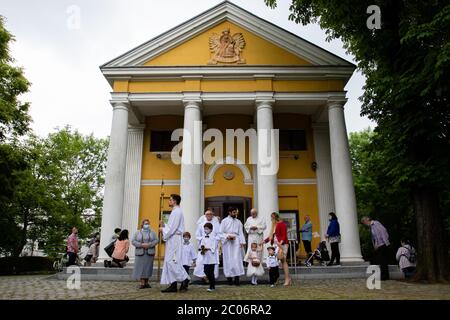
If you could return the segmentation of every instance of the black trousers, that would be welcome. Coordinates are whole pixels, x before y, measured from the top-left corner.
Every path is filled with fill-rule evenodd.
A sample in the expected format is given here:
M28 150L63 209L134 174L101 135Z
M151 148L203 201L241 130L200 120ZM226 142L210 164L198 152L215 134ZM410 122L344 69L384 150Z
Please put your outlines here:
M269 270L269 281L271 285L275 284L276 283L278 279L280 274L279 273L279 267L277 266L275 267L270 267Z
M388 266L389 256L389 250L387 246L385 245L381 245L376 251L376 256L377 262L380 266L381 276L381 280L389 280L390 278Z
M190 266L186 265L183 265L184 268L188 275L189 275Z
M330 264L334 263L335 259L336 260L336 264L340 264L340 257L339 246L339 242L335 242L330 244L332 253L331 257Z
M214 274L215 264L204 264L204 272L207 277L209 281L209 285L210 289L215 289L215 276Z
M302 240L302 242L308 257L307 259L309 259L311 257L312 253L311 245L311 241L307 240ZM313 263L313 259L312 258L310 262Z
M68 258L67 266L75 265L76 263L77 254L72 252L68 252L67 255L68 253L69 260Z

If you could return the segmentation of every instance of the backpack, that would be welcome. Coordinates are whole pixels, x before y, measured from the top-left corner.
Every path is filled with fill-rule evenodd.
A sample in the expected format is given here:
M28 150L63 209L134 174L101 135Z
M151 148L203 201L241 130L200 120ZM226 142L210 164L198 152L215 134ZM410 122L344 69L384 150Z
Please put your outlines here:
M403 247L408 250L409 255L404 255L408 260L411 263L416 263L417 259L416 252L415 250L411 245L410 248L406 247Z

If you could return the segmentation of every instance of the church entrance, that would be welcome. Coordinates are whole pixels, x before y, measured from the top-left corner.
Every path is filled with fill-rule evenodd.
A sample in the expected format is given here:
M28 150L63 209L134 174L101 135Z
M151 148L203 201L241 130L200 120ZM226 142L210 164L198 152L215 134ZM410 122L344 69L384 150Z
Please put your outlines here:
M215 216L219 217L221 221L228 216L228 207L236 207L239 211L238 219L244 224L247 218L250 214L251 207L252 203L252 199L247 197L227 196L218 196L216 197L209 197L205 199L205 208L209 208L213 211Z

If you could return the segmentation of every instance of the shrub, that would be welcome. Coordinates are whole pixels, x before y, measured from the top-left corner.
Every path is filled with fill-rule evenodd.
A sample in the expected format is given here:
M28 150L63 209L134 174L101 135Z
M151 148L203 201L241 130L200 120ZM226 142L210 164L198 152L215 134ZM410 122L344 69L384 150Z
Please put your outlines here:
M32 257L8 257L0 258L0 275L8 275L21 274L42 272L46 272L53 271L53 265L54 259L47 257Z

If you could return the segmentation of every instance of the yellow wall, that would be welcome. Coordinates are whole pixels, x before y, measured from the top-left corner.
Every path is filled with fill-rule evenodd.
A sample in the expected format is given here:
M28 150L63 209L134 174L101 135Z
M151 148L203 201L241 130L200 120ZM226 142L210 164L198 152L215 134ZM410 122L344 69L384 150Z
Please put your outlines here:
M214 33L221 35L223 30L230 28L231 35L238 33L242 33L244 37L246 44L241 57L245 59L247 65L311 65L306 60L296 56L281 48L228 21L225 21L174 48L147 62L143 65L150 66L169 66L206 65L213 56L209 48L209 37Z
M182 92L191 91L214 92L243 92L266 91L289 92L338 92L343 90L345 83L341 80L276 80L266 79L267 80L178 80L133 81L115 80L113 88L115 92L145 93L160 92Z
M294 114L274 114L274 128L287 129L301 129L306 131L307 145L307 150L294 152L282 151L281 155L299 154L299 159L281 158L278 179L316 179L315 173L311 168L311 163L315 160L310 116ZM174 165L170 159L161 160L150 152L150 129L163 130L181 128L183 124L183 116L166 116L154 116L146 118L142 172L142 179L171 179L176 180L180 179L180 166ZM304 224L303 219L305 214L311 215L314 232L320 232L317 199L317 192L316 185L279 185L278 189L279 195L279 210L299 210L299 228ZM227 164L220 167L214 174L214 185L205 185L205 198L217 196L237 196L254 198L252 185L245 185L243 173L237 166ZM140 218L150 218L152 228L156 230L158 222L161 186L142 186L141 191ZM208 128L215 128L222 130L225 139L225 129L232 129L241 128L247 130L253 122L253 117L248 115L232 115L228 114L209 116L203 119ZM165 186L164 191L167 198L172 193L179 193L179 186ZM231 180L227 180L222 176L226 170L231 170L236 176ZM246 164L249 170L253 177L252 165ZM317 246L319 239L313 239L313 247ZM205 177L211 165L205 165ZM164 204L164 210L170 210L165 199ZM300 245L300 254L304 256L304 249ZM226 156L225 143L223 155Z
M172 130L183 127L183 116L168 115L164 116L154 116L146 118L146 127L144 131L143 162L142 160L142 179L180 179L180 166L173 163L170 158L168 159L158 159L155 153L150 153L150 133L151 129L156 130Z
M299 214L299 226L300 230L304 222L304 215L310 215L313 226L313 232L317 232L320 233L320 224L317 199L317 189L316 185L278 185L279 201L279 210L298 210ZM313 238L312 245L313 250L317 246L320 241L320 238ZM298 253L302 256L306 255L302 244L300 247Z
M309 116L297 114L274 114L274 127L280 129L298 129L305 130L306 136L307 150L303 151L280 151L280 162L278 174L278 179L312 179L316 178L315 172L311 168L311 164L315 159L313 140L313 135L311 125L311 120ZM291 158L284 158L284 156L291 156L293 155L297 155L300 157L296 160Z
M214 176L214 185L205 185L205 198L216 196L236 196L253 198L253 185L245 185L243 182L244 177L241 171L237 166L231 165L222 165L216 172ZM232 171L235 175L232 180L227 180L222 176L226 170ZM208 170L209 166L205 169Z

